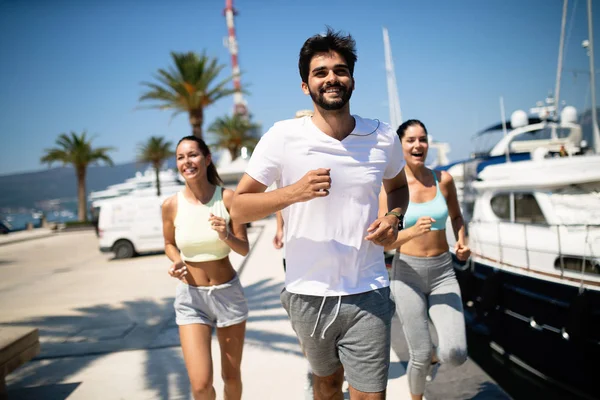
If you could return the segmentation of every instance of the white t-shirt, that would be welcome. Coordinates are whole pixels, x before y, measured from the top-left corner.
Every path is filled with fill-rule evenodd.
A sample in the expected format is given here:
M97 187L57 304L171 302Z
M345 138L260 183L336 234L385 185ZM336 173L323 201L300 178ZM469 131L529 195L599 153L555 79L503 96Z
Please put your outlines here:
M368 226L377 219L379 194L383 178L390 179L396 176L404 165L400 142L396 133L387 124L354 115L356 126L352 133L341 141L328 136L315 126L310 116L278 122L264 134L254 151L246 171L248 175L266 186L270 186L275 182L278 187L284 187L299 181L308 171L320 168L330 168L331 188L328 196L294 204L282 210L285 228L286 266L286 289L293 293L320 296L333 296L355 294L389 286L388 276L384 262L383 248L365 240Z

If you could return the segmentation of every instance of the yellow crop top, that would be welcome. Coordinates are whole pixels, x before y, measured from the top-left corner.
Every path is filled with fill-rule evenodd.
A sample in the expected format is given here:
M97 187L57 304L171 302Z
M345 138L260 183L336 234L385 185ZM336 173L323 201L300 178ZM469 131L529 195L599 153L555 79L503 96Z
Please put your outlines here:
M219 239L217 232L211 228L209 221L210 212L214 215L225 219L226 223L229 224L230 217L222 198L222 187L216 186L214 195L208 203L204 204L193 204L186 200L182 192L178 192L177 197L177 213L174 221L175 229L175 241L177 246L180 251L182 261L202 262L218 260L227 257L230 251L230 247L223 241Z

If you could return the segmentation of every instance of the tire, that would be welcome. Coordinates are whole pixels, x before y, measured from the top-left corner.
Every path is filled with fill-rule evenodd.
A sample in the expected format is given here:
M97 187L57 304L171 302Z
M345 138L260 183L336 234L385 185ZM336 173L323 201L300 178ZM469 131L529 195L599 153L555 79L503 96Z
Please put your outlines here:
M113 247L113 251L116 259L121 259L130 258L135 255L135 250L133 245L130 241L123 239L116 241Z

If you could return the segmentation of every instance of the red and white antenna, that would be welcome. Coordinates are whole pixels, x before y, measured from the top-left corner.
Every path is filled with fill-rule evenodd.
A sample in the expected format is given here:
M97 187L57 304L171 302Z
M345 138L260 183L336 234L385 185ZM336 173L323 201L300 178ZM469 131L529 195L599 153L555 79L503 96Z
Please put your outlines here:
M237 13L233 6L233 0L225 0L226 6L224 12L228 29L228 37L225 44L231 54L232 67L234 88L236 92L234 94L234 114L240 115L246 117L248 116L248 112L247 105L243 97L240 78L240 70L238 62L238 49L235 32L234 21L234 17Z

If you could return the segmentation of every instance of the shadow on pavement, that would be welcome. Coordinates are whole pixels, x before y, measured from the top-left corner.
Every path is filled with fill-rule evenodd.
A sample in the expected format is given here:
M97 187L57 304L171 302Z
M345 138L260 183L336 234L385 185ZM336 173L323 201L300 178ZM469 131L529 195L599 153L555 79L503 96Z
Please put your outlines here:
M0 324L0 326L28 326L38 328L40 333L41 352L39 356L16 371L9 387L15 398L60 398L61 394L76 388L62 382L86 368L100 356L119 351L165 349L160 351L147 351L145 365L146 388L157 391L159 399L172 397L168 388L176 386L180 395L189 394L189 383L179 345L178 329L174 322L173 297L160 299L129 301L114 305L106 304L78 308L68 315L53 315ZM245 344L264 348L269 350L288 353L303 357L299 349L296 336L254 327L253 322L268 322L287 321L287 316L281 307L279 295L284 283L266 279L244 287L250 311L259 311L249 319ZM261 316L260 312L280 309L280 313Z
M390 364L388 374L388 379L396 379L401 377L406 374L407 362L390 362Z
M186 368L183 360L182 353L179 349L172 348L159 351L148 351L145 367L145 387L154 391L157 399L171 399L175 398L190 399L190 386ZM176 394L171 393L171 387L176 386ZM169 379L169 376L174 376L174 383L173 379Z
M163 255L166 253L162 250L158 251L156 251L139 253L135 253L133 257L129 258L117 258L113 252L113 256L109 258L108 259L109 262L127 262L132 260L133 259L147 257L155 256L159 255Z
M48 400L66 400L75 390L81 383L66 383L64 384L58 384L44 385L35 387L19 388L14 390L10 389L8 391L8 398L12 400L37 400L41 399Z
M173 315L173 297L154 300L140 300L123 302L115 305L103 304L75 309L76 313L70 313L66 315L54 315L25 319L9 323L0 324L2 326L27 326L38 328L40 335L41 350L40 354L36 359L51 359L72 356L84 356L95 355L117 351L140 349L147 348Z
M270 322L283 321L288 324L288 318L281 304L280 297L280 293L284 286L283 282L270 279L264 279L249 285L245 286L244 290L247 300L249 309L251 314L248 320L246 335L246 344L249 345L259 346L274 351L280 351L304 357L298 346L291 350L289 345L298 345L298 340L295 335L283 334L279 332L253 328L253 322ZM274 310L280 310L279 314L257 315L252 315L257 312L271 311Z
M155 346L156 339L174 317L173 298L165 298L157 301L145 300L124 302L118 305L101 304L96 306L76 309L80 315L57 315L23 320L1 326L28 326L37 327L40 332L41 352L38 357L16 370L9 383L10 399L65 399L80 384L66 384L62 383L86 368L103 356L116 352L179 346L179 336L166 345ZM181 352L178 348L146 352L142 370L144 375L146 388L157 393L157 398L171 398L189 395L189 383ZM176 390L176 396L169 391Z
M280 299L280 294L283 287L283 282L275 281L272 279L264 279L252 284L244 286L244 291L250 312L276 309L280 309L283 313L282 318L288 319L282 307Z
M479 392L474 396L469 400L503 400L510 399L506 394L499 389L499 386L491 382L485 382L478 387Z

